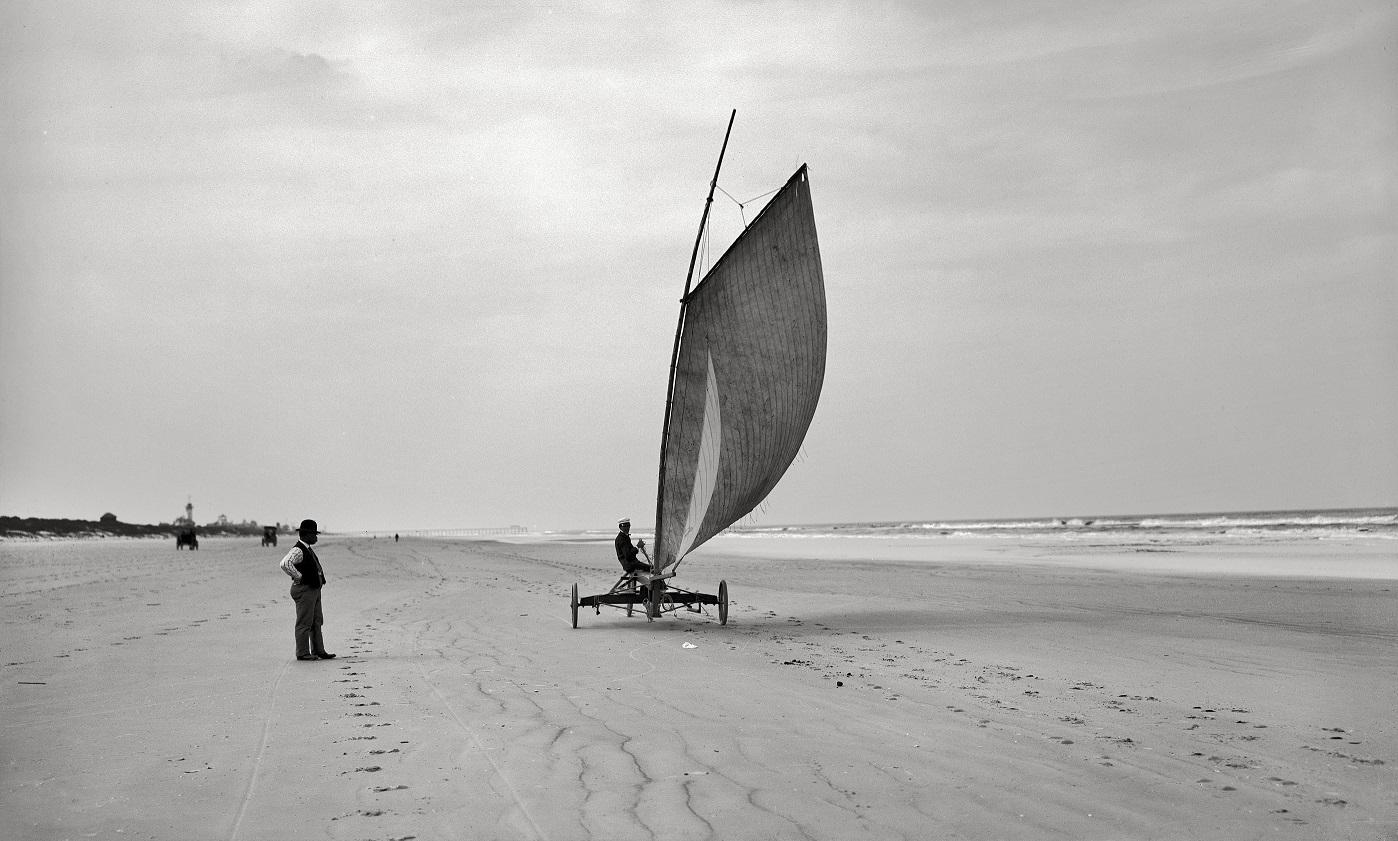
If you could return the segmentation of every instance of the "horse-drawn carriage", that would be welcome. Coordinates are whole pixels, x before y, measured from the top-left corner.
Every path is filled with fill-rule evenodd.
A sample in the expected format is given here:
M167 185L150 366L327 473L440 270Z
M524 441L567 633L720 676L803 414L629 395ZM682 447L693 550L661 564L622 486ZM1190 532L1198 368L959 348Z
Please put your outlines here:
M264 526L261 542L262 547L270 546L274 547L277 546L277 532L275 526Z
M177 550L188 548L192 550L198 550L198 542L196 532L193 527L184 527L179 530L176 535L176 544Z

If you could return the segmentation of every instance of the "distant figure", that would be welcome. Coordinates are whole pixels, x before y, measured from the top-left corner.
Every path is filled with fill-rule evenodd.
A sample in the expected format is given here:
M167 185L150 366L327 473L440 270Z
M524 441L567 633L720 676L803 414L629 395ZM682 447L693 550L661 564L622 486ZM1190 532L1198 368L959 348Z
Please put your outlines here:
M261 545L265 547L269 545L275 547L277 544L276 526L263 526L262 544Z
M396 544L399 540L399 535L395 532L394 538Z
M318 526L315 520L306 519L301 522L298 531L299 540L283 559L280 566L293 580L290 592L296 611L295 633L297 661L332 659L337 655L325 651L322 636L323 615L321 603L321 590L326 581L320 562L311 546L318 542Z
M639 540L637 545L633 546L629 537L630 521L627 517L618 522L619 532L614 541L617 557L625 572L629 574L639 571L650 572L652 567L648 564L638 560L638 551L644 548L644 540Z
M192 550L198 550L198 545L197 536L194 527L186 527L177 532L176 541L177 550L187 547Z

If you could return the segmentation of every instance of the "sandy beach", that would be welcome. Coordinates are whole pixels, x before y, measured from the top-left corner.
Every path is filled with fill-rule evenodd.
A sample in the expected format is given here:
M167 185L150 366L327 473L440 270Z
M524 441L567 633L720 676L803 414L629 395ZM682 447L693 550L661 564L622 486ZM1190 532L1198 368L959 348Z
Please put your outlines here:
M1392 540L1199 543L1152 554L1135 547L1024 540L933 540L903 553L719 539L684 562L679 583L709 592L726 578L732 603L726 627L715 616L683 613L654 622L607 609L570 627L567 591L603 592L618 572L608 540L325 539L318 549L327 571L325 638L335 661L294 662L288 582L276 566L287 547L261 549L256 540L207 540L193 553L156 539L1 543L0 810L8 839L693 839L1391 839L1398 836L1398 553Z

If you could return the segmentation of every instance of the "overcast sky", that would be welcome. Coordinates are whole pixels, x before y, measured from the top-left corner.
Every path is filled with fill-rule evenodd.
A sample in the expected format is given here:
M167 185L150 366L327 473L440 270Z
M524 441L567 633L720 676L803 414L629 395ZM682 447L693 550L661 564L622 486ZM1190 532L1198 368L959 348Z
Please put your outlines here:
M0 6L4 153L0 177L0 514L153 522L172 520L192 498L197 521L319 519L324 528L609 527L620 514L651 524L669 352L690 252L730 108L737 114L714 208L713 259L774 190L807 161L827 284L831 338L824 394L801 456L752 521L761 524L1398 505L1398 12L1389 0L1314 2L787 3L133 2L10 1Z

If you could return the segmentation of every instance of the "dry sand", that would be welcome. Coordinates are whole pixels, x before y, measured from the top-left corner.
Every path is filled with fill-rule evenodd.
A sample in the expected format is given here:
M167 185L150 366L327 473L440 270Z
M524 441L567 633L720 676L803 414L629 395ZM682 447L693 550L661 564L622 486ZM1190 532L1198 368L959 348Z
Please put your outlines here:
M287 582L275 565L287 547L260 549L256 540L205 540L198 552L177 552L169 540L1 543L0 826L6 839L609 839L1390 839L1398 837L1398 657L1398 576L1392 541L1183 547L1192 560L1168 572L1137 572L1131 546L1073 547L1028 541L939 541L904 561L787 557L767 563L721 542L686 561L680 583L709 591L725 577L733 600L729 624L686 612L651 623L610 609L569 626L567 590L603 591L617 572L609 543L341 540L328 535L319 550L328 572L325 639L339 660L295 663ZM1198 568L1249 570L1236 556L1356 561L1368 578L1200 574Z

